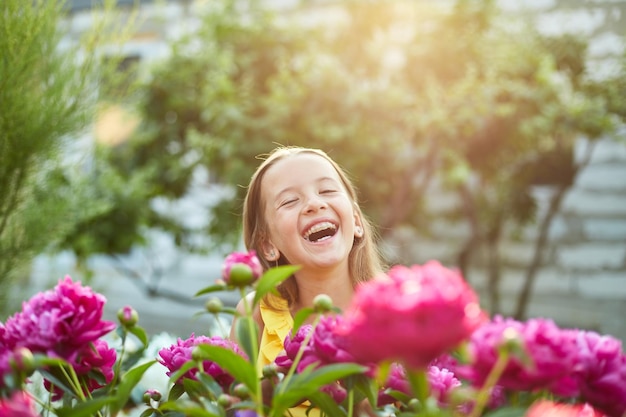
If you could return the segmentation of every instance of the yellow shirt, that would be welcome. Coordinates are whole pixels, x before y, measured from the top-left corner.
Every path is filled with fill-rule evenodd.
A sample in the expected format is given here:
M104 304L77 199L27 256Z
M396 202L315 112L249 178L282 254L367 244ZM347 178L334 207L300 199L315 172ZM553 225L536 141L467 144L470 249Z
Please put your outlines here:
M263 300L260 303L260 311L264 326L261 338L257 368L261 376L263 367L274 362L275 358L284 350L284 340L292 329L294 324L291 313L285 300L281 298L275 297L273 301L277 309L270 308ZM290 415L296 417L305 417L307 408L311 404L306 402L298 406L289 409ZM312 409L309 413L308 417L316 417L321 415L318 409Z

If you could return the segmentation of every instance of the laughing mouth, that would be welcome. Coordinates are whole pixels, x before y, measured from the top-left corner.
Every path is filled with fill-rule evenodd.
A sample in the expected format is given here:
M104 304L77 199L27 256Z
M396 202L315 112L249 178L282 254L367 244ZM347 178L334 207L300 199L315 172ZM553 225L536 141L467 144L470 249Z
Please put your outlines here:
M306 231L303 235L304 239L310 242L318 242L330 238L336 234L337 230L337 226L330 222L323 222L316 224Z

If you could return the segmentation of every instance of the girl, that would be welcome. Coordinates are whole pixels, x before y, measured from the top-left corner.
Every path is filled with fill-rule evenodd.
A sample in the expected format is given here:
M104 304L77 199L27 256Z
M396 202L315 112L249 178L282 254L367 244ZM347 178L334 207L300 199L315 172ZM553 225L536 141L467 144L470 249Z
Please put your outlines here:
M375 243L375 232L359 207L354 187L340 166L321 150L297 147L279 147L270 153L251 178L244 204L243 217L244 242L247 249L254 249L266 270L272 266L289 264L297 265L301 268L278 287L279 297L271 295L262 300L253 315L259 327L260 345L258 370L271 363L283 349L283 341L293 326L293 316L300 309L313 306L313 299L319 294L326 294L331 297L335 306L343 310L347 309L358 284L374 277L383 271L383 264ZM243 314L243 301L236 308ZM231 330L231 340L235 336Z

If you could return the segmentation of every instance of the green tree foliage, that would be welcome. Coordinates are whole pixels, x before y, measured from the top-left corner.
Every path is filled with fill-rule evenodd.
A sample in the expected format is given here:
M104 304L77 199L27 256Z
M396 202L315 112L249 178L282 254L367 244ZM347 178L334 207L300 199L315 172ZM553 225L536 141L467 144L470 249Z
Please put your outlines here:
M546 181L567 189L578 169L570 157L576 137L595 139L610 132L624 115L623 96L615 92L623 83L623 74L613 80L594 81L588 77L585 42L571 36L546 38L520 20L500 14L493 2L457 1L451 8L447 2L343 1L327 9L305 7L275 16L255 6L258 2L215 2L203 19L201 30L175 44L172 56L155 70L140 102L142 124L134 138L112 151L110 162L125 181L142 171L146 201L157 196L176 199L186 194L195 169L205 166L216 183L230 185L233 192L208 209L206 232L216 244L238 243L242 200L249 177L259 162L255 159L278 144L314 146L324 149L345 166L358 186L365 210L373 219L383 236L404 224L428 234L432 216L462 219L470 225L471 236L459 249L458 264L464 268L477 260L478 248L484 248L493 292L490 302L498 310L499 242L511 225L522 225L534 220L536 206L531 187ZM458 206L447 212L429 212L428 193L443 187L460 195ZM141 219L150 226L180 230L178 241L184 243L189 232L164 222L146 202ZM328 13L316 21L320 9Z
M33 257L61 240L75 224L89 218L104 207L89 186L90 179L85 173L89 160L74 162L63 156L64 151L78 144L91 120L95 108L98 73L104 71L92 49L84 49L85 44L92 48L98 44L95 30L74 46L62 41L64 33L60 29L65 13L63 1L42 0L38 1L4 0L0 4L0 49L2 53L0 66L0 306L9 307L10 285L17 278L27 276L25 270Z

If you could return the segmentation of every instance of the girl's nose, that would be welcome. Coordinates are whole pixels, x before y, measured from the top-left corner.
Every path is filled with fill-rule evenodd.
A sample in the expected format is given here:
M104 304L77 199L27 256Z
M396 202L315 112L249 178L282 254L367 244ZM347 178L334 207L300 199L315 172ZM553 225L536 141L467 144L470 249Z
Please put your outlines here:
M305 212L309 213L311 212L315 212L319 210L325 209L328 207L326 202L318 196L313 196L309 198L308 197L305 207Z

